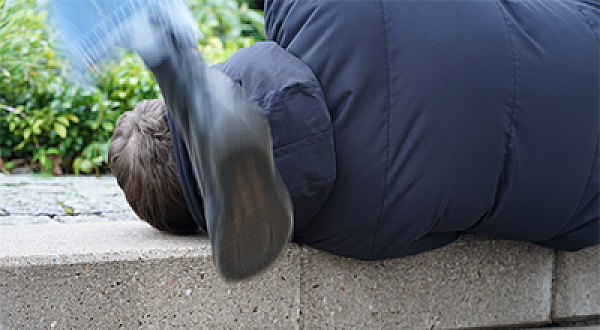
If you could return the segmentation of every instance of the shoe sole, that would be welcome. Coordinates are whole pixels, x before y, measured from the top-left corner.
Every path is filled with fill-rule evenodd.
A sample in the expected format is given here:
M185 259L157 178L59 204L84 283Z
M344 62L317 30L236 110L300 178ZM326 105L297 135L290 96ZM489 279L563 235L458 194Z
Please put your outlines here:
M215 170L221 187L217 188L221 197L221 211L218 226L211 235L213 240L213 259L219 273L227 280L241 280L257 274L275 261L285 246L289 242L292 230L292 220L291 207L287 191L278 173L273 167L270 155L263 150L256 148L245 148L230 154L217 164Z
M197 49L188 49L162 69L159 75L178 77L175 83L160 86L171 95L169 111L183 138L203 195L204 213L213 251L213 260L218 272L225 280L236 281L251 277L269 266L278 256L290 239L293 225L292 206L287 189L273 163L271 138L267 119L258 106L247 99L242 87L216 69L206 68Z

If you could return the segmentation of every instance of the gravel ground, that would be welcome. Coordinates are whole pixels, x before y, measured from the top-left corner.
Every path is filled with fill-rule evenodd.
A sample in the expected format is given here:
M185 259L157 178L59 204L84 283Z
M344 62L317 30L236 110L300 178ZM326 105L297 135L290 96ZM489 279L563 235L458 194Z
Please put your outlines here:
M98 177L92 176L73 176L53 177L37 175L14 175L0 174L0 225L14 225L52 223L111 221L139 221L139 219L131 209L125 200L124 195L113 176L107 175Z

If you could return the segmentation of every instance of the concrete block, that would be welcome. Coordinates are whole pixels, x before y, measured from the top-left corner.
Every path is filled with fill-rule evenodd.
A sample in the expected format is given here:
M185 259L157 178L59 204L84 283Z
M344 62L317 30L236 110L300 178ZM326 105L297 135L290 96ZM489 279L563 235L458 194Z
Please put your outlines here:
M600 330L600 325L585 325L581 326L577 325L571 326L564 326L560 325L562 326L552 327L556 330ZM537 327L532 327L528 328L515 328L511 330L544 330Z
M361 261L335 256L309 248L305 250L301 291L303 325L305 329L350 328L379 329L443 329L510 326L515 325L544 324L550 321L553 251L531 244L504 241L472 236L466 236L444 248L405 258L374 262Z
M576 252L558 252L557 257L555 273L553 318L559 320L574 320L596 316L600 318L600 246L595 246Z
M195 329L245 328L250 329L276 328L289 329L297 328L299 315L299 267L300 249L289 249L274 266L262 275L241 283L225 283L218 277L212 264L209 241L202 235L178 236L161 234L140 221L130 222L106 222L4 226L0 232L0 328L11 329L161 329L169 327L185 327Z

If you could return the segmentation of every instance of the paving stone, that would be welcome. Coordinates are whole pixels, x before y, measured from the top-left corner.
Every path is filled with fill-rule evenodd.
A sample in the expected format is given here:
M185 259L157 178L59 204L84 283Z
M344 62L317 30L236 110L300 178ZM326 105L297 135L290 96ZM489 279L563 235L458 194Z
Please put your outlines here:
M87 215L65 216L57 216L52 219L55 221L61 223L93 222L102 222L125 221L141 221L134 212L107 212L105 213ZM0 221L2 219L0 216Z
M13 225L34 224L38 224L53 223L57 221L49 216L40 216L18 215L16 216L0 216L0 225Z
M550 322L550 315L553 251L530 244L496 240L472 236L467 236L444 248L405 258L374 262L360 261L331 255L312 249L306 249L301 296L305 329L349 328L380 329L443 329L481 327L495 327L522 324L544 324Z
M56 177L47 177L28 175L18 175L14 176L0 176L0 215L46 215L55 216L88 215L125 212L134 213L124 198L123 192L118 186L114 177L110 176L93 177L87 176L78 177L74 176Z
M84 198L81 200L75 200L73 203L73 208L78 210L82 213L105 212L128 211L132 211L125 199L124 194L117 184L115 177L102 177L98 183L91 180L79 182L76 186L72 187L77 190L77 195Z
M576 252L558 252L555 273L553 318L560 320L567 320L585 318L592 316L596 316L600 317L600 246L595 246Z
M65 191L63 187L58 186L51 189L46 189L37 186L11 187L2 186L2 190L0 190L0 207L6 214L13 215L46 215L67 214L61 203L65 200Z

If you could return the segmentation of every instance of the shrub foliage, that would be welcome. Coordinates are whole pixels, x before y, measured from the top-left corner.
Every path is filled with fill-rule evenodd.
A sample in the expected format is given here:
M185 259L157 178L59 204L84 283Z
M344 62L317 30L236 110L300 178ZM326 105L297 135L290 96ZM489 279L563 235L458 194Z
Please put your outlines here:
M96 71L93 86L82 87L65 78L67 64L56 49L53 34L47 32L46 13L35 5L35 1L0 0L0 89L0 172L10 172L14 167L27 166L36 172L57 174L70 173L102 173L107 171L107 151L116 121L123 112L132 109L139 100L160 97L160 91L152 75L144 66L140 58L134 54L127 54L118 61ZM189 5L205 38L198 42L206 62L210 64L222 61L238 49L249 46L255 41L264 39L262 12L249 8L247 0L189 0Z

